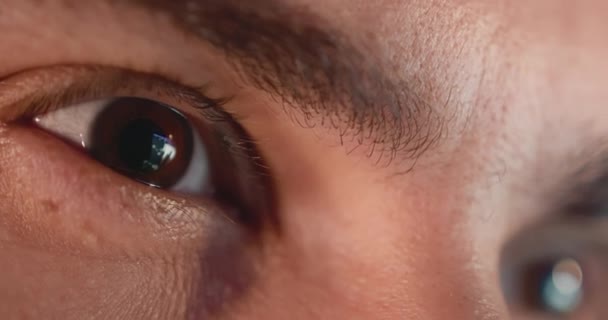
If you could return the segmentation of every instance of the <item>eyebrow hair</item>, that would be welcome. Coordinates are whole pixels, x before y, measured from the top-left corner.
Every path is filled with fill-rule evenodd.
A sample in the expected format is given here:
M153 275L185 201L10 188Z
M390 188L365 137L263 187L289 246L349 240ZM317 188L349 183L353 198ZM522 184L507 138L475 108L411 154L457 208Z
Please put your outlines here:
M417 92L405 81L399 78L370 41L357 41L354 35L347 35L333 27L331 23L305 9L274 0L241 1L233 0L131 0L140 7L168 15L179 28L202 39L223 52L252 85L269 93L279 101L295 109L304 117L304 126L328 125L339 131L341 142L350 137L360 144L369 143L373 145L372 150L382 152L389 151L391 161L398 153L410 158L416 158L436 143L444 134L444 123L421 92Z

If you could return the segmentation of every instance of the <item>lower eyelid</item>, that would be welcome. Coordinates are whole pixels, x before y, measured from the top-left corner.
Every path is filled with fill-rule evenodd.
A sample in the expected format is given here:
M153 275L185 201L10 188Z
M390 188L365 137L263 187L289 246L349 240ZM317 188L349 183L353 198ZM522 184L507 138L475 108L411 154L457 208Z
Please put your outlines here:
M95 252L95 257L122 255L125 247L151 248L182 245L185 238L196 246L208 243L208 236L220 231L226 235L242 233L238 225L231 222L217 204L176 197L160 190L150 188L114 173L54 137L36 129L18 126L9 126L1 132L0 142L0 194L10 197L10 201L0 201L0 212L6 213L0 219L0 226L10 226L9 234L22 245L26 243L33 247L50 251L70 251L82 254Z

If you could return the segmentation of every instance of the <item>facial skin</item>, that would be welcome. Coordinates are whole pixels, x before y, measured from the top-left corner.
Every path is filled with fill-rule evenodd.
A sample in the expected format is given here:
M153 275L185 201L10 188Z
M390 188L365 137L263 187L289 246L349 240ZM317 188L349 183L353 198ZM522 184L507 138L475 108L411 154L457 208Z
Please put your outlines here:
M594 0L456 1L261 0L250 5L236 1L58 1L4 0L0 6L0 120L6 123L0 127L0 315L8 319L511 319L500 284L501 252L522 231L558 218L567 202L602 175L608 129L607 82L606 2ZM199 88L206 97L231 97L223 106L253 139L272 181L272 205L253 227L226 212L213 198L191 198L166 190L152 188L109 169L49 132L16 123L32 96L60 95L63 89L90 80L92 89L102 85L104 79L133 79L129 85L106 88L90 99L132 94L173 103L158 83L139 80L152 74L179 86ZM117 77L118 69L138 75ZM173 105L189 108L182 99Z

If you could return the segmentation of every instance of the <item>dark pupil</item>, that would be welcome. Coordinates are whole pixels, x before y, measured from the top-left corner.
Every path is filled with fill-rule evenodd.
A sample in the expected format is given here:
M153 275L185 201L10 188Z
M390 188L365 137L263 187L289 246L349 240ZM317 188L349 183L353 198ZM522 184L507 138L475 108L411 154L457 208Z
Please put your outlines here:
M146 119L139 119L129 122L126 127L122 130L119 136L119 155L121 160L128 169L144 173L158 171L167 163L174 159L176 154L176 149L171 140L154 122Z

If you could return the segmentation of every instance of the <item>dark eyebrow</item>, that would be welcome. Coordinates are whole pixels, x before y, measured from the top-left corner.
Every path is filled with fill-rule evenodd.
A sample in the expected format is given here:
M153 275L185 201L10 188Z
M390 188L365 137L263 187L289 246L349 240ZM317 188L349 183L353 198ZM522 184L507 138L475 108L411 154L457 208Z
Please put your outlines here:
M244 1L233 0L131 0L136 4L169 16L179 28L197 36L224 52L253 85L272 94L276 99L297 110L303 115L305 125L329 125L339 130L341 139L350 138L361 144L370 142L375 150L390 151L391 160L396 154L404 154L408 157L416 157L429 148L443 135L443 123L428 102L423 98L424 94L416 91L392 72L388 63L383 60L379 50L375 50L373 41L346 34L335 28L327 21L305 9L291 6L281 1L271 0Z

